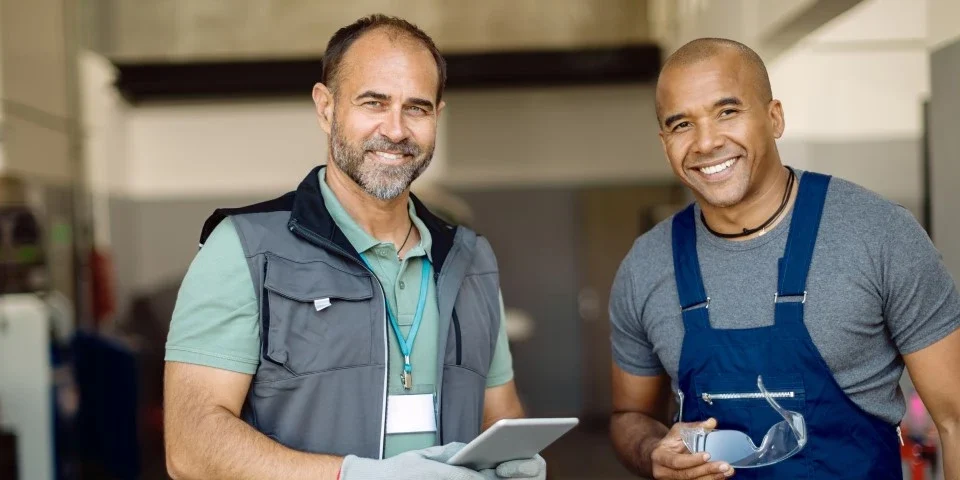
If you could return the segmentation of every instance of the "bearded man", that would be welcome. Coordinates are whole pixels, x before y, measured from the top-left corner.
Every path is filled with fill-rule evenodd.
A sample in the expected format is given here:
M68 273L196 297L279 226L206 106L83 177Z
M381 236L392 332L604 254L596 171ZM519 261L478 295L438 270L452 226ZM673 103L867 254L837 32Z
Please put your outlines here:
M216 210L203 226L200 249L183 280L166 345L165 396L165 433L168 470L173 478L427 479L544 478L546 469L542 457L508 462L481 472L445 464L447 459L497 420L524 416L513 380L512 362L505 334L497 264L489 243L470 229L445 223L410 194L410 184L428 167L433 153L446 73L445 61L428 35L400 18L372 15L341 29L331 38L324 57L323 76L312 92L320 127L330 136L327 165L313 169L294 192L254 206Z

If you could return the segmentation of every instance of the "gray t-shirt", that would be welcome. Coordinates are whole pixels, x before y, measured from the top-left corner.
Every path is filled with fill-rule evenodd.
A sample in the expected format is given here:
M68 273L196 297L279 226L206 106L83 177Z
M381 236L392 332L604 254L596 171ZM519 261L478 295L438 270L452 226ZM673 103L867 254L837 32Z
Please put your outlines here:
M808 280L804 320L813 341L846 394L864 410L894 424L902 419L906 406L898 384L905 365L901 356L927 347L960 327L960 300L955 283L927 235L908 211L857 185L834 177L830 183ZM621 265L614 282L610 301L611 337L614 360L626 373L651 377L666 371L676 384L684 332L672 263L671 222L669 218L638 238ZM745 241L729 241L708 233L696 208L697 249L706 291L711 300L709 314L713 328L751 328L773 324L777 265L786 244L792 211L769 234Z

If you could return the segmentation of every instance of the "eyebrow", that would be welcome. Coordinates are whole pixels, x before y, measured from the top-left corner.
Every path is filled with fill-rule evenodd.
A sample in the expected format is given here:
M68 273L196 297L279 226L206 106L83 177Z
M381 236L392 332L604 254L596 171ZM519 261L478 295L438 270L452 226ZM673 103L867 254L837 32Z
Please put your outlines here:
M426 99L413 97L413 98L408 99L408 103L419 106L424 107L431 110L434 108L434 103Z
M724 97L715 102L714 107L715 108L726 106L742 106L743 102L737 97ZM686 113L679 113L667 117L664 121L664 125L668 127L685 117Z
M362 93L356 97L357 99L366 98L371 98L376 100L385 101L390 101L390 96L386 94L369 90Z
M392 100L389 95L379 92L369 90L362 93L356 97L357 99L366 98L371 98L377 100L386 102ZM434 108L434 103L426 99L414 97L407 100L407 103L427 108L431 110Z
M739 98L735 97L726 97L717 101L714 105L715 108L723 106L742 106L743 102Z
M664 120L664 125L669 128L673 123L675 123L681 119L686 116L686 114L680 113L676 114L675 114L668 117Z

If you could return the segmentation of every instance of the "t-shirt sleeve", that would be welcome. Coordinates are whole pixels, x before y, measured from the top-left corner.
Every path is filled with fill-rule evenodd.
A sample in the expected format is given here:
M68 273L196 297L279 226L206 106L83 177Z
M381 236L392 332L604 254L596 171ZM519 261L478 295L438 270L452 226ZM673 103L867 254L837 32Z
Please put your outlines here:
M630 374L641 376L656 376L662 374L664 370L642 326L642 321L638 304L640 294L635 287L634 272L640 267L633 262L634 251L630 252L617 271L611 291L609 306L609 317L611 325L611 343L613 359L620 368Z
M935 343L960 327L960 299L955 282L942 260L942 256L913 216L905 208L898 208L886 226L887 237L882 249L882 288L884 316L893 341L902 355L913 353Z
M487 378L486 387L489 388L505 384L514 378L514 372L512 366L512 357L509 346L507 334L505 308L501 292L499 300L500 304L501 319L499 331L494 353Z
M227 217L214 229L190 265L179 290L166 345L165 360L203 365L253 375L259 364L260 339L258 305L253 284L239 237L231 221Z

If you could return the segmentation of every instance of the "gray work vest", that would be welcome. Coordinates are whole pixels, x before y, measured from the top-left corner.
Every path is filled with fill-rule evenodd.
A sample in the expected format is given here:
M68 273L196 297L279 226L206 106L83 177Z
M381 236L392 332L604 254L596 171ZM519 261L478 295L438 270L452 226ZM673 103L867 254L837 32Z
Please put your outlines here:
M242 409L242 418L259 431L282 444L300 451L382 458L385 439L389 330L382 287L329 215L319 190L318 169L313 169L295 191L274 200L243 208L217 210L205 223L200 245L221 220L229 215L239 234L259 302L261 343L260 362ZM430 231L434 243L431 250L440 320L438 343L438 443L469 442L480 433L486 380L500 328L499 281L496 260L488 241L466 228L449 225L432 214L414 197L417 214ZM331 305L317 312L313 301L329 297Z

